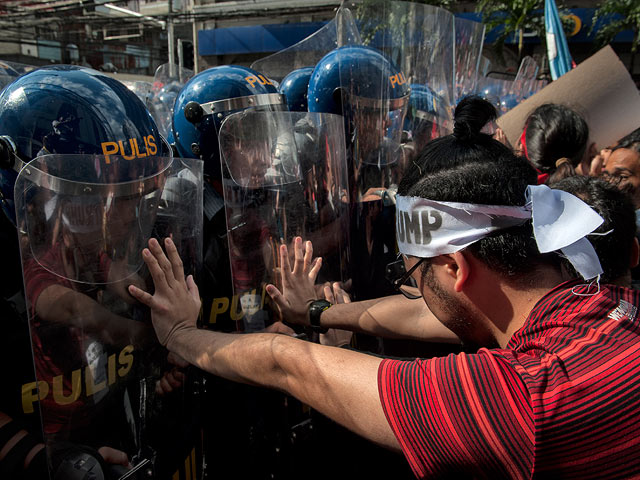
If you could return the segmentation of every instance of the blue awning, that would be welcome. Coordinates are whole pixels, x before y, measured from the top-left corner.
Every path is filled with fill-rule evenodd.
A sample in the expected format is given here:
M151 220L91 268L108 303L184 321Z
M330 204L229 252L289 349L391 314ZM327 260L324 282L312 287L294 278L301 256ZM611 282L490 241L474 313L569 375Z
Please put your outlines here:
M328 22L306 22L291 24L271 24L267 25L232 27L204 30L198 31L198 46L199 54L203 56L210 55L239 54L274 52L284 49L306 38L324 26Z

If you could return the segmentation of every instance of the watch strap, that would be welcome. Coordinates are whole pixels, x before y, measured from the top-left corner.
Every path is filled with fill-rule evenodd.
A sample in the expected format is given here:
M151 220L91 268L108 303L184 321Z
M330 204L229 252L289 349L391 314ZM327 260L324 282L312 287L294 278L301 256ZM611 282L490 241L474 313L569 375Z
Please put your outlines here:
M309 309L309 320L310 326L313 331L317 333L326 333L328 330L328 328L322 327L320 323L320 317L323 312L333 305L325 300L315 300L310 304Z

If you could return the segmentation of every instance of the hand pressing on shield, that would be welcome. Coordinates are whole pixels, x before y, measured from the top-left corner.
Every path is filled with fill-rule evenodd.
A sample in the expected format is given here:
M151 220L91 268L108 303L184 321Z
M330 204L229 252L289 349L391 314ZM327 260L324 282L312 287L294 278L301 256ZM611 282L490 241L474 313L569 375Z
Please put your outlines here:
M380 403L377 379L381 359L346 349L329 347L279 334L263 333L240 335L196 328L200 307L199 292L192 277L184 278L184 270L175 246L170 239L164 239L165 253L156 239L150 239L148 249L143 249L143 257L155 284L153 296L133 285L128 286L132 296L151 309L153 325L160 342L183 359L200 369L228 380L285 392L335 421L377 443L398 450L399 446L387 421ZM283 287L285 297L271 284L269 293L278 305L303 321L308 317L308 302L317 298L313 286L320 264L319 260L312 262L311 246L307 245L305 256L301 239L297 237L294 243L294 265L291 269L286 246L281 247L280 252L284 276Z
M172 351L171 342L178 334L186 330L195 330L201 304L198 288L190 274L185 280L183 265L175 245L170 238L166 238L164 242L166 254L157 240L152 238L148 242L149 247L143 250L143 258L151 274L155 287L155 291L153 295L133 285L129 285L129 291L133 297L151 309L153 325L160 343Z
M280 247L280 270L282 282L282 292L273 284L267 285L266 290L280 310L283 320L300 325L309 325L309 305L318 298L315 288L315 281L322 265L321 257L313 258L313 247L310 241L305 242L304 249L301 237L295 237L293 244L294 254L293 269L291 266L288 249L284 243Z

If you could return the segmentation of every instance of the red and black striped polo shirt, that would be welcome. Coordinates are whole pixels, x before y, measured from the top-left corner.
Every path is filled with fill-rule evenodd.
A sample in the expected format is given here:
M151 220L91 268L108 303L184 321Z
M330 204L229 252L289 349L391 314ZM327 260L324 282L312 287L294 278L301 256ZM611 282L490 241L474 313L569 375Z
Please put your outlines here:
M516 332L505 349L482 349L474 354L460 354L427 360L406 361L384 360L379 369L379 391L385 414L416 476L420 478L553 478L600 479L640 477L640 322L638 318L639 292L612 286L603 286L599 293L589 296L575 295L572 283L560 285L548 293L535 305L522 328Z

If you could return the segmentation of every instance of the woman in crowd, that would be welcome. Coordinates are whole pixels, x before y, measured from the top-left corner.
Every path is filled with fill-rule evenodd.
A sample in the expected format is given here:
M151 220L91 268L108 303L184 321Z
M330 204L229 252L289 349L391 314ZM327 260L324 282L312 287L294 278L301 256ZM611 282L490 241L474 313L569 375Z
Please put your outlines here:
M543 104L535 109L528 118L516 149L520 151L538 171L538 183L548 183L580 173L589 174L589 161L595 152L591 152L592 148L587 149L589 137L589 128L584 118L571 108L557 104Z

